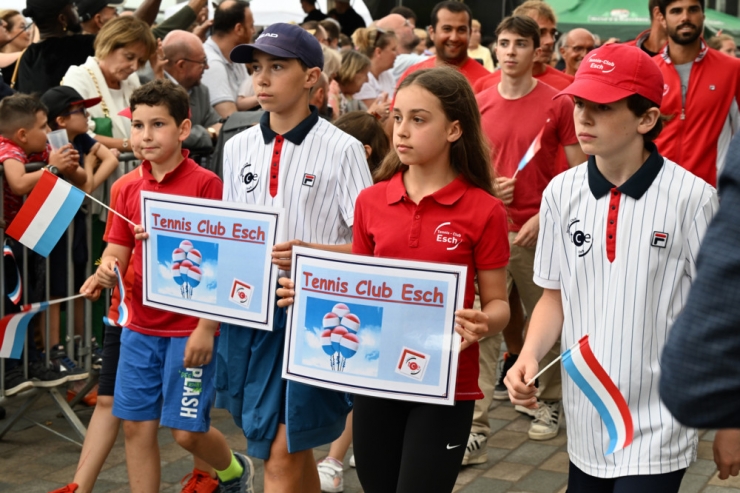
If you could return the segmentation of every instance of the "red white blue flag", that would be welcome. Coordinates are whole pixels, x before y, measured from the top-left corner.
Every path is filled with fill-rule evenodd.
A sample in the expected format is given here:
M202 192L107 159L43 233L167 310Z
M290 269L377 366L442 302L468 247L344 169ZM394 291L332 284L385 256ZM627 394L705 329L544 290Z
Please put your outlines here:
M12 358L17 359L21 358L29 322L36 314L48 308L49 304L47 301L24 306L20 313L8 315L0 320L0 358Z
M46 258L68 227L82 203L85 193L49 172L44 172L14 220L8 227L6 234Z
M610 439L609 447L605 455L609 455L628 446L632 443L634 433L633 422L630 410L624 397L601 365L596 359L589 345L589 338L588 334L580 339L577 346L566 351L562 356L562 364L572 379L596 408L606 426Z
M20 301L22 296L22 281L20 272L17 264L15 261L14 255L11 248L8 244L5 244L3 248L3 256L12 259L14 265L16 270L16 284L13 290L6 294L13 303L17 305Z
M517 172L522 170L533 158L541 148L541 144L542 138L546 124L538 133L533 141L530 145L525 154L520 161L518 165Z
M120 302L118 308L119 316L114 325L117 325L123 327L127 327L131 322L131 312L126 301L126 294L123 280L123 276L120 271L117 262L114 268L117 276L120 296Z

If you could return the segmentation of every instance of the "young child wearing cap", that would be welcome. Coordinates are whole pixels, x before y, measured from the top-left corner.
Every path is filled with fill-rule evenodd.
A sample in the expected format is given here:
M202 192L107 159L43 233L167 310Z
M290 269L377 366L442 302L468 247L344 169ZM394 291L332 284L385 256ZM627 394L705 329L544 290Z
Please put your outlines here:
M265 113L260 123L231 139L224 148L224 200L286 208L288 242L275 245L272 255L274 264L289 272L291 251L294 245L346 252L351 250L355 200L361 190L372 184L362 143L319 117L317 108L309 106L309 91L319 78L323 64L323 51L315 38L298 26L280 23L267 27L254 44L236 46L230 55L233 62L251 64L255 93ZM273 332L251 329L223 324L218 353L216 406L228 409L247 438L248 453L265 460L265 491L319 492L319 479L311 448L331 442L341 435L351 404L348 395L282 380L281 375L286 317L286 309L280 308L275 312Z
M131 322L122 330L119 361L113 399L113 416L122 420L126 440L126 457L132 491L146 493L159 491L160 466L157 432L159 425L170 427L176 442L216 470L222 493L253 493L253 467L248 457L231 452L222 434L210 425L210 409L213 404L215 364L214 356L219 323L146 307L142 302L142 249L136 244L149 238L139 225L135 228L118 216L113 216L107 246L96 274L83 285L81 292L93 299L98 297L102 288L111 288L119 284L114 266L126 273L133 249L134 284L131 290ZM135 177L121 186L117 200L118 212L136 222L141 222L140 192L156 190L160 193L215 199L221 198L222 184L216 175L195 163L182 148L182 142L188 137L190 128L188 95L183 88L165 80L154 80L133 92L130 103L132 120L131 143L143 159L141 178Z
M685 471L696 457L697 431L680 425L671 415L659 398L660 357L667 333L684 304L696 270L696 257L703 235L718 206L716 191L702 180L660 155L653 141L663 128L659 108L663 94L663 76L653 61L640 49L613 43L593 51L583 60L572 84L557 96L573 96L576 134L589 162L558 175L545 189L540 211L541 222L534 266L534 281L545 290L533 313L524 347L505 379L513 404L536 407L536 388L526 385L538 371L538 363L560 336L564 351L588 333L592 351L628 403L635 431L633 444L606 456L611 440L599 413L570 377L563 376L563 402L566 416L570 464L568 492L678 492Z

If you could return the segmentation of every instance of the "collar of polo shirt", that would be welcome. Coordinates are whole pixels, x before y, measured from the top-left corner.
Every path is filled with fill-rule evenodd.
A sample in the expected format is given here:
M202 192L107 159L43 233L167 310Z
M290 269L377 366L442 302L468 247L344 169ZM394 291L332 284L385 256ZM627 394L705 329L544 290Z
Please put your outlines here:
M451 183L432 194L431 197L437 202L442 205L451 205L458 201L464 194L469 187L468 182L459 174ZM408 195L403 182L403 171L398 171L391 179L388 184L386 191L386 197L388 205L397 203L404 199L408 199Z
M615 187L621 193L625 194L636 200L641 198L651 185L660 172L664 162L664 158L658 153L657 148L653 143L646 144L646 149L650 151L650 155L641 168L622 185L620 187L616 187L605 178L596 165L595 156L588 156L588 176L589 188L596 199L603 197Z
M317 108L310 105L311 114L301 122L294 128L284 134L283 137L295 145L301 145L310 131L318 121L319 117ZM279 135L270 128L269 112L265 112L260 119L260 127L265 145L269 144Z

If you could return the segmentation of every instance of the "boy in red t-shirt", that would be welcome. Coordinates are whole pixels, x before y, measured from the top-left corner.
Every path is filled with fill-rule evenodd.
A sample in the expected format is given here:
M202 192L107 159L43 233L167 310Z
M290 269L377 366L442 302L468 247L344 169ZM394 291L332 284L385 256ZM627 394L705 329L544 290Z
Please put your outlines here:
M160 465L157 440L158 424L170 427L177 443L216 469L224 493L252 492L253 468L249 458L231 452L222 434L210 426L210 409L214 400L215 351L218 322L164 311L144 306L142 298L142 249L135 243L149 237L140 226L134 227L116 215L108 237L109 241L94 280L82 288L91 293L100 287L111 288L117 285L116 264L125 273L133 250L134 280L131 301L131 322L122 331L119 366L114 394L113 415L123 420L130 483L138 491L157 492L160 484ZM142 177L122 185L118 198L118 212L137 223L141 223L140 192L149 191L202 198L221 199L222 180L187 157L187 151L182 151L182 142L188 137L190 128L188 95L182 88L168 81L156 80L137 89L131 97L132 123L131 143L143 156ZM184 415L181 409L185 394L190 406ZM187 383L200 379L196 386Z
M481 112L482 127L491 145L500 197L508 207L511 256L507 271L507 284L510 292L516 287L527 314L531 313L543 290L532 281L535 248L539 226L539 208L543 191L553 177L561 171L555 158L562 145L571 166L586 162L586 157L578 143L573 124L573 102L564 98L553 100L558 91L533 77L532 69L540 50L540 29L532 18L525 16L513 16L503 20L498 27L496 53L501 65L501 82L476 95ZM499 340L489 337L481 342L481 368L479 384L485 396L476 406L476 411L464 465L486 462L485 442L490 431L487 415L488 407L494 395L495 374ZM529 435L532 439L548 439L557 435L557 404L560 400L559 372L553 371L540 380L543 396L552 406L541 406L540 414L531 425ZM523 325L521 317L513 317L503 334L507 344L508 354L504 371L514 362L523 342ZM520 165L536 138L540 141L539 148L525 167ZM512 115L522 115L513 125L501 125ZM522 310L512 298L512 313ZM501 383L503 392L497 397L505 399L509 396ZM545 407L551 414L543 415Z

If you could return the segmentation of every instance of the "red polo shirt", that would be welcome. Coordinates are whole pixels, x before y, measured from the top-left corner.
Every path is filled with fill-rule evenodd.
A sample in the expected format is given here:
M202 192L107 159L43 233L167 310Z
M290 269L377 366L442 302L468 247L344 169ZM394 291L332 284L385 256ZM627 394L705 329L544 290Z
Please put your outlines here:
M469 57L461 66L447 65L457 70L463 75L464 75L473 88L476 82L484 77L491 75L491 73L475 60ZM410 67L402 74L398 81L398 85L410 74L419 70L438 67L437 61L437 57L433 56Z
M533 77L559 91L565 90L574 80L574 77L559 71L547 65L545 72L538 75L533 75ZM501 79L501 70L497 70L486 74L487 76L478 80L473 86L474 90L476 94L499 83Z
M184 159L175 169L168 173L158 183L151 173L151 163L145 160L142 164L142 177L126 182L121 186L117 200L118 212L138 224L142 224L140 192L147 191L200 198L221 199L223 186L221 180L213 173L201 167L188 157L188 151L183 150ZM143 305L142 258L142 248L136 247L133 256L134 278L131 300L131 308L132 320L128 328L147 335L166 337L188 337L198 324L198 318L161 310ZM125 246L133 249L135 245L134 227L115 214L108 238L109 243Z
M409 198L402 181L402 171L389 180L381 182L361 192L357 200L355 210L353 253L381 257L466 265L468 269L465 289L464 308L472 308L475 296L474 279L477 270L489 270L507 267L509 256L506 211L501 201L472 185L461 177L416 204ZM460 354L455 400L475 400L483 397L478 386L479 362L479 344L474 344ZM450 249L450 243L439 241L437 230L441 227L461 240L458 247Z

